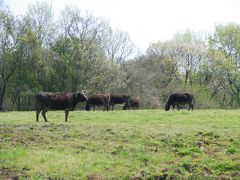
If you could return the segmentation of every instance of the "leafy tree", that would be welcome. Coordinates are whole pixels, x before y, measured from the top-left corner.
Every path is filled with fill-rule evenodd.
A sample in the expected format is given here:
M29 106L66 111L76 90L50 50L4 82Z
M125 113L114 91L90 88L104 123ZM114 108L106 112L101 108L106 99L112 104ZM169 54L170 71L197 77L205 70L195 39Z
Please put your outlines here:
M59 27L61 27L61 31L62 35L61 39L70 40L71 48L68 50L71 50L71 54L67 55L69 63L71 76L71 91L77 91L80 87L84 88L90 76L93 68L98 59L104 59L104 53L101 47L101 33L106 29L106 24L101 20L92 16L93 15L86 14L86 16L81 15L81 11L79 9L67 6L64 9L61 14Z
M4 108L3 106L6 90L12 77L20 63L19 54L16 50L17 48L17 35L18 37L17 21L14 17L9 10L1 10L0 13L0 35L1 33L0 40L0 110L1 112Z
M35 3L30 5L28 9L27 13L25 17L25 21L28 25L29 28L33 33L37 40L38 46L39 47L37 56L36 57L39 61L39 66L36 70L35 72L37 76L37 81L41 87L42 90L45 91L51 89L51 82L49 82L48 75L50 74L51 70L51 58L52 60L49 44L55 41L54 40L55 36L57 36L56 25L54 22L54 15L51 4L47 2L40 2L36 1Z
M23 34L21 34L18 38L18 47L17 51L21 54L20 56L21 62L16 70L16 71L13 76L11 82L11 86L9 89L10 94L12 94L13 102L12 100L12 104L13 106L16 101L17 110L28 110L30 105L31 98L35 92L40 90L41 88L39 85L36 72L36 69L39 69L39 57L40 49L38 41L36 35L26 27L23 27ZM25 99L28 98L28 102L26 103L21 103L21 99L23 101L27 100Z
M222 107L236 107L234 106L240 107L240 74L239 70L240 56L240 25L232 24L228 24L226 25L220 25L216 27L214 35L210 38L209 43L210 45L209 56L211 60L209 65L211 69L212 77L213 84L212 82L211 85L213 96L219 97Z

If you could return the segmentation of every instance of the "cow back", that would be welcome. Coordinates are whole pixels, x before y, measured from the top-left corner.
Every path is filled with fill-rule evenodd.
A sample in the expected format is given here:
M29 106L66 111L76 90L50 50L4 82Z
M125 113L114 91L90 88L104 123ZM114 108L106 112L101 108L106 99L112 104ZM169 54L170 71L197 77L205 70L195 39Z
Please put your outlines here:
M88 99L87 103L90 104L99 106L104 105L108 105L110 101L110 95L108 94L96 94L91 96L88 98Z
M174 103L183 104L189 103L193 101L193 95L188 93L175 93L173 94L170 95L167 105L168 104L170 105Z
M130 96L123 94L111 94L110 97L110 104L118 104L129 103L130 101Z
M74 100L73 93L58 92L54 93L46 92L42 92L38 94L36 98L37 100L37 106L41 106L39 107L44 108L55 110L63 110L67 108L72 109L74 109L76 105L77 102Z

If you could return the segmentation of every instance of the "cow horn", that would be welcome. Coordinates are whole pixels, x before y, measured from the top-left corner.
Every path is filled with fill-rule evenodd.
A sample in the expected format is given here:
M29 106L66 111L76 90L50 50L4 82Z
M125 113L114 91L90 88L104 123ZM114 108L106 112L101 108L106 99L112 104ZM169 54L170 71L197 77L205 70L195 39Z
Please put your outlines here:
M86 90L82 90L82 93L86 92L84 91Z

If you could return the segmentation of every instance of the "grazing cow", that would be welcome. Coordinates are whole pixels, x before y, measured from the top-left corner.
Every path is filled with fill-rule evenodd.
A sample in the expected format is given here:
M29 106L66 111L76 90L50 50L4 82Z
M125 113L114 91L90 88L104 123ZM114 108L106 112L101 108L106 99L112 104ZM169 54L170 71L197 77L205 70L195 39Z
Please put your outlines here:
M131 97L130 100L130 105L129 109L139 109L140 105L140 103L139 98ZM123 110L126 110L127 108L127 107L125 104L123 107Z
M127 95L123 94L110 94L110 105L112 106L112 110L114 110L114 106L117 104L125 104L125 109L129 109L130 107L130 99L131 97Z
M165 111L169 111L171 104L174 110L175 105L176 105L178 110L180 109L180 105L183 105L188 104L189 106L188 110L192 109L193 111L193 104L195 100L194 101L194 96L192 94L186 93L173 93L175 94L171 94L168 100L168 101L165 106Z
M87 101L88 99L84 93L83 91L80 93L76 93L58 92L54 93L48 92L42 92L37 94L36 99L36 119L37 123L39 119L39 114L42 110L42 115L45 121L46 122L47 122L46 113L49 110L65 110L65 122L67 122L69 111L73 111L74 110L77 103Z
M92 110L91 109L92 106L95 111L95 106L104 106L104 109L102 110L107 110L108 112L109 108L110 96L109 94L94 94L96 95L91 95L93 96L89 97L85 107L86 110L88 111Z

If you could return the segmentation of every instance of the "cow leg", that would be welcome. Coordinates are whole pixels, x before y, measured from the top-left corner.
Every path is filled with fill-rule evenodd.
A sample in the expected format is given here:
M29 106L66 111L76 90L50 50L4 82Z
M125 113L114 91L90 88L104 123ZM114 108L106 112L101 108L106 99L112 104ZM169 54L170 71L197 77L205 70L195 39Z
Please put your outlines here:
M104 112L107 108L107 106L105 105L103 105L103 110Z
M175 108L175 104L172 105L174 111Z
M189 109L188 110L192 109L193 111L193 104L191 103L189 103Z
M114 105L112 105L112 112L114 109Z
M42 115L46 123L47 121L48 123L46 116L47 109L43 109L42 111Z
M67 122L69 111L69 109L65 109L65 122Z
M128 109L130 110L131 105L130 104L130 99L129 99L126 104Z
M39 115L41 111L41 109L37 109L36 112L36 122L40 121L39 120Z
M179 112L180 109L180 105L177 104L177 108Z

